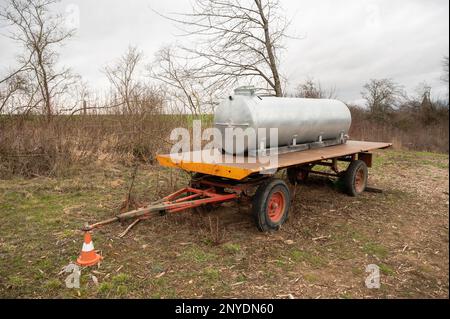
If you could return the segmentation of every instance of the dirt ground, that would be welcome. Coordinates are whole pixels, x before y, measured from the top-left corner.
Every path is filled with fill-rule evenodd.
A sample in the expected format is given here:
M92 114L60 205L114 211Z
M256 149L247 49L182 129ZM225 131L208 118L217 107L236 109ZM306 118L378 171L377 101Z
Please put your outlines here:
M249 208L242 205L227 205L211 212L187 212L141 222L122 240L117 236L127 226L117 224L93 231L94 246L102 252L104 260L99 267L83 268L80 289L66 289L63 267L76 260L81 249L83 234L78 229L86 222L92 222L115 215L125 196L133 169L122 166L101 165L68 172L66 178L45 178L0 180L0 297L5 298L218 298L320 298L449 298L449 160L448 155L387 150L376 153L374 166L369 173L369 185L383 189L383 194L367 192L355 199L340 192L337 184L325 178L314 178L296 189L296 197L288 221L279 232L261 234L254 225ZM142 203L150 202L186 184L189 176L181 172L155 167L140 167L135 187L136 200ZM381 289L369 289L365 287L366 267L374 263L381 268Z

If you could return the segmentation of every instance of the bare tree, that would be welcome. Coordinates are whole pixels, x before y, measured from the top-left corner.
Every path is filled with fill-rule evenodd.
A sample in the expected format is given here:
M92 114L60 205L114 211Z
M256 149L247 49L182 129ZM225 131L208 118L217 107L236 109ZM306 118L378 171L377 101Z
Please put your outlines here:
M57 97L65 92L70 82L71 76L69 69L64 68L57 69L56 64L58 60L58 56L57 47L62 44L74 34L74 30L66 30L63 26L63 19L62 15L50 12L52 7L59 0L9 0L6 6L0 8L0 17L4 19L13 30L9 37L22 45L24 52L18 59L20 64L24 66L19 69L21 72L26 70L29 74L28 79L30 81L29 85L35 87L39 93L43 111L46 115L49 122L54 112L54 101ZM30 91L35 92L34 88Z
M192 48L184 48L198 64L195 75L200 78L209 78L223 86L232 85L240 78L249 81L256 81L263 84L261 88L273 93L277 96L283 96L282 87L282 77L279 72L280 52L283 48L283 41L287 36L286 32L289 22L284 16L278 0L194 0L191 13L176 14L167 18L177 23L183 31L183 35L199 37L203 39Z
M297 97L303 98L326 99L332 99L336 98L335 88L328 90L323 89L320 82L317 82L312 79L308 79L298 85L295 95Z
M418 95L416 99L418 107L418 111L420 116L420 118L423 123L428 125L436 121L438 115L436 111L435 104L432 100L431 93L432 88L427 82L423 82L415 89Z
M4 82L2 87L0 90L0 113L13 113L27 115L31 113L41 114L42 108L42 97L38 86L33 81L33 73L29 72L19 72Z
M449 56L445 56L442 61L443 73L441 77L441 79L443 82L447 84L447 91L446 102L443 103L446 103L448 107L450 102L449 99L449 86L448 88L449 80Z
M1 114L12 97L18 92L23 89L25 79L21 76L18 74L21 73L17 71L12 74L8 76L3 80L2 81L4 87L0 91L0 114Z
M25 61L22 66L13 71L11 71L5 76L1 79L0 80L0 84L7 82L16 77L21 73L24 72L31 70L29 62L30 62L30 59L29 59Z
M214 92L222 91L217 82L211 82L204 78L197 78L196 71L192 69L187 60L176 55L176 48L168 46L161 49L157 52L155 62L149 66L149 76L163 83L167 89L168 93L168 100L173 102L172 109L182 113L186 111L196 116L200 115L207 111L211 110L214 106Z
M421 83L415 88L416 96L414 99L417 103L417 105L421 111L422 110L432 108L431 91L432 87L426 82L425 81Z
M443 69L443 74L441 78L444 83L449 83L449 56L445 56L443 59L442 63Z
M119 102L124 104L126 107L126 112L131 113L133 112L133 99L140 94L138 93L142 88L141 84L137 78L137 68L142 59L142 53L135 47L130 46L124 54L111 66L106 66L103 70L114 89L120 100Z
M394 109L397 105L400 97L403 97L403 91L401 87L390 79L372 79L363 86L362 96L367 100L367 105L370 111L375 117L382 118L386 116L388 112Z

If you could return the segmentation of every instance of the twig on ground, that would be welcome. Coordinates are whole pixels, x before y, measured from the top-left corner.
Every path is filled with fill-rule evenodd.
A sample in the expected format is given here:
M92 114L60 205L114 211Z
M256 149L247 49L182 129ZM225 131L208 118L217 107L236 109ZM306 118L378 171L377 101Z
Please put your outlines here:
M321 236L314 238L311 239L314 241L315 241L327 239L331 238L331 235L327 235L329 236Z
M123 238L135 225L141 221L141 219L139 218L137 219L126 228L123 232L118 235L119 238Z

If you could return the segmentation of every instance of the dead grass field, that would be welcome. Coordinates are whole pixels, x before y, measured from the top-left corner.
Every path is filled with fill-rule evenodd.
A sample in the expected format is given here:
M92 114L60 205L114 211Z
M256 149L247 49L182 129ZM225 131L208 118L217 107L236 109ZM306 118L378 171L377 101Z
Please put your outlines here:
M127 191L131 168L103 164L98 167L85 167L68 173L65 178L10 179L0 181L0 298L173 298L177 297L220 298L240 297L249 298L285 298L289 294L298 298L449 298L449 182L448 155L387 150L378 153L369 177L369 184L383 189L383 194L365 193L356 199L339 192L335 183L323 178L314 178L297 189L296 199L287 224L278 232L267 234L258 232L246 207L227 206L208 213L187 212L141 222L123 239L116 237L126 226L117 224L95 231L93 235L95 247L103 252L104 260L100 267L82 269L81 289L67 289L63 281L68 274L59 274L64 266L75 260L81 249L83 237L79 228L87 221L91 222L109 217L116 213ZM136 199L143 203L159 198L187 182L188 174L149 166L139 169L135 189ZM381 288L377 290L365 288L365 266L372 263L381 267ZM92 279L93 274L99 280L97 285Z

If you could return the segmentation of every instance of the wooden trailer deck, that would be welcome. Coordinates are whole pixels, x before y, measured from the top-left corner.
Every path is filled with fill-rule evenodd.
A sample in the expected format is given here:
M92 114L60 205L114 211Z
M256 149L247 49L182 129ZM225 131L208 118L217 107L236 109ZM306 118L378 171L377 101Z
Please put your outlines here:
M276 165L272 164L268 161L264 163L259 162L254 158L239 156L229 156L233 159L231 163L225 163L225 155L219 154L213 157L204 155L209 154L211 150L206 150L187 153L184 161L173 159L170 154L157 155L157 159L160 165L168 167L174 167L188 171L229 178L236 180L241 180L252 174L258 173L273 169L278 169L320 161L353 155L360 153L366 153L378 149L384 149L393 145L390 143L370 142L362 141L354 141L350 140L345 144L318 148L281 154L278 155L278 160ZM203 160L209 157L208 161Z

